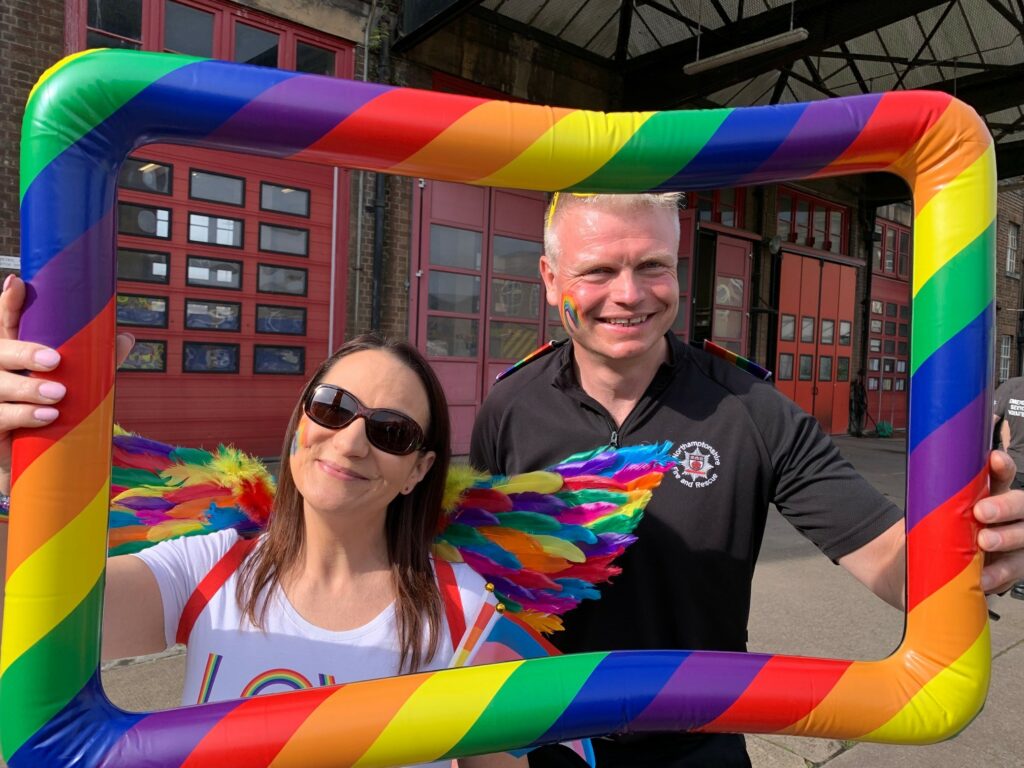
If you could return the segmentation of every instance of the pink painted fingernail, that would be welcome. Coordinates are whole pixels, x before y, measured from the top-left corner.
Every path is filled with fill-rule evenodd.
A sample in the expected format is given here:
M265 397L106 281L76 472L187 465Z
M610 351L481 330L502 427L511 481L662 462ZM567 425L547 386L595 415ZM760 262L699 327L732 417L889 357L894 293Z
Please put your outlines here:
M13 274L9 274L5 279L3 285L2 290L7 290L14 276Z
M53 400L60 400L66 393L66 386L58 382L46 381L39 385L38 392L42 397Z
M49 368L55 367L60 361L60 355L54 350L46 348L36 352L33 357L35 362L40 365Z
M38 421L45 423L49 423L56 419L59 413L56 408L43 407L34 410L33 417Z

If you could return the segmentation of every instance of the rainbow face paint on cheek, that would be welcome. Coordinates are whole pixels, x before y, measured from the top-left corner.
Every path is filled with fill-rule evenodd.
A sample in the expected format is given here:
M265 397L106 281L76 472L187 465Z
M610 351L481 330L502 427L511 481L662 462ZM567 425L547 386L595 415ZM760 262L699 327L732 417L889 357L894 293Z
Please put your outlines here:
M562 322L567 331L571 333L578 329L580 324L577 305L573 297L569 294L564 294L562 298Z
M299 447L305 445L303 437L307 423L305 416L302 416L293 436L293 439L290 448L290 455L293 456L298 452Z

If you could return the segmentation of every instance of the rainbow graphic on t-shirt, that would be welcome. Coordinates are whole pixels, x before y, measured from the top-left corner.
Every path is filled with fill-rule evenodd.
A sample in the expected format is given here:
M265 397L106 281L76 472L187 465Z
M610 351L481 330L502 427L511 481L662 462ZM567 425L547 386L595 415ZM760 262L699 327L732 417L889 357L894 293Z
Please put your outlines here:
M253 678L246 686L240 694L241 699L258 695L266 688L273 685L282 685L294 690L299 690L313 688L313 684L304 676L297 672L284 668L280 668L267 671Z
M210 653L208 659L199 688L199 694L197 699L197 703L205 703L209 701L213 685L217 675L223 656L215 653Z

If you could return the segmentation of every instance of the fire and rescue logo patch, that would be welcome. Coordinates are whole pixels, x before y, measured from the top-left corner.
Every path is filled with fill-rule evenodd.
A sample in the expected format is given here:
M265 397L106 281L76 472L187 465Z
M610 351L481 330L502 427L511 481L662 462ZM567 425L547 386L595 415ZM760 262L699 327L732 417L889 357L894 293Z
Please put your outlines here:
M692 488L704 488L714 483L718 477L717 469L721 463L719 453L710 445L701 441L692 441L679 446L673 454L679 463L672 471L676 479L685 486Z

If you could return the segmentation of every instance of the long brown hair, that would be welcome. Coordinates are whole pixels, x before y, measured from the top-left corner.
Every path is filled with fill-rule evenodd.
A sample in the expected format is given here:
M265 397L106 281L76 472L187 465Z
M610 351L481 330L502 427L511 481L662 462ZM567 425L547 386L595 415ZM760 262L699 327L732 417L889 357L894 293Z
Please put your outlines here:
M426 392L431 416L421 451L434 451L437 457L424 477L408 495L400 494L388 505L385 524L387 548L396 600L396 616L401 651L399 671L414 671L433 658L437 650L442 622L442 602L429 558L431 543L439 528L442 515L442 501L451 452L448 406L440 382L421 353L413 345L374 334L364 334L345 343L330 357L322 363L306 385L290 419L283 444L277 491L265 539L243 565L237 585L236 599L254 625L263 628L270 596L289 566L298 561L305 535L302 497L295 485L288 459L305 400L339 359L360 351L379 350L392 354L417 375ZM428 630L428 641L424 644L424 630Z

